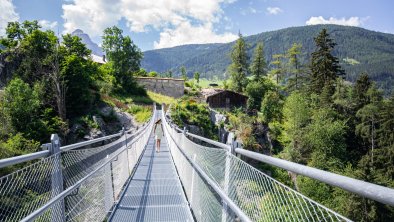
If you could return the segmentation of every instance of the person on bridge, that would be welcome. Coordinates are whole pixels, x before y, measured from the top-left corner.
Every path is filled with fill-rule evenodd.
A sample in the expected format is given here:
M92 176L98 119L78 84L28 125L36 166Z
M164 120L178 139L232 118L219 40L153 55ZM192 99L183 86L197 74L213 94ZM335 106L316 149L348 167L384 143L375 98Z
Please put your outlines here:
M156 141L156 152L160 152L160 145L161 139L163 136L163 131L162 120L160 119L155 122L154 132Z

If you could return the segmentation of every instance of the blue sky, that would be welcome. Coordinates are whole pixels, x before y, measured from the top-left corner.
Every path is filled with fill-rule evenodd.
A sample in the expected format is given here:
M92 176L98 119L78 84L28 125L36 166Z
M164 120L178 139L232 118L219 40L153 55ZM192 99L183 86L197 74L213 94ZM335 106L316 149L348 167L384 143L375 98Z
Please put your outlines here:
M4 34L4 28L9 21L39 20L43 27L62 33L70 32L78 28L89 34L95 42L100 43L102 30L106 27L114 25L120 26L126 35L130 35L136 44L143 50L162 48L191 43L228 42L236 39L239 30L245 35L250 35L262 32L294 26L328 23L357 26L376 31L394 33L394 2L389 0L235 0L62 0L0 0L0 35Z

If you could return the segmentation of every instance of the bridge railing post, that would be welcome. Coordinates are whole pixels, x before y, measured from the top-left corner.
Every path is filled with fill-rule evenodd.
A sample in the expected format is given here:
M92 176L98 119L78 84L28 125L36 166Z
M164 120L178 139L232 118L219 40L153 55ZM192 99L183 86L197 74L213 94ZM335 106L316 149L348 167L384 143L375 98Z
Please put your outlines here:
M127 167L128 171L128 175L132 174L131 173L132 168L131 170L130 167L131 169L129 158L129 153L128 144L127 139L128 141L127 134L127 133L124 126L123 125L122 130L121 132L124 137L124 144L126 148L125 152L126 152Z
M111 164L107 164L104 168L104 179L105 189L104 193L105 199L105 208L108 212L110 210L113 205L114 201L113 183L112 178L112 162ZM107 160L109 159L109 155L108 154L106 158Z
M51 137L51 143L49 147L50 153L50 154L54 156L53 165L53 170L51 178L51 197L53 198L55 197L62 192L64 188L63 185L63 178L61 161L60 140L57 134L52 134ZM65 210L64 199L63 199L53 206L51 210L51 221L65 221Z
M233 155L235 154L235 150L238 146L238 144L233 137L230 148L231 149L227 150L225 168L225 177L224 190L227 195L228 195L231 193L232 185L231 183L233 182L231 178L232 177L231 172L232 164L231 155ZM222 217L222 221L227 221L227 220L228 215L230 218L235 219L234 216L234 214L231 214L228 210L227 204L223 203Z

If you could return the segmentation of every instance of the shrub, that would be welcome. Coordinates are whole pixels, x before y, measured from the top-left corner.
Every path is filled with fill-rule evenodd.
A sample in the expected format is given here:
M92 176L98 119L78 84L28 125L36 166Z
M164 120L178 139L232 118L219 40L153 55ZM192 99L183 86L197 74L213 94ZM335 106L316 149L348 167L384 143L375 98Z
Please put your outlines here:
M210 117L209 111L207 105L203 104L199 104L192 100L186 100L182 101L179 101L176 105L172 106L171 117L176 124L180 127L184 127L184 123L190 125L194 125L200 127L203 131L204 136L216 139L217 135L216 126L211 122Z
M94 121L91 115L85 115L87 116L83 116L78 119L77 118L77 123L78 123L82 125L91 129L98 129L100 128L98 124Z
M139 112L138 111L135 115L135 120L140 123L142 123L147 122L150 118L152 114L152 112L149 108L145 108Z
M0 154L0 159L5 158L11 157L13 156L25 154L34 152L38 150L40 146L40 142L33 140L29 140L24 137L22 133L17 133L16 135L10 136L6 142L0 143L0 147L2 148L2 152Z
M136 121L140 123L143 123L149 120L152 114L152 111L150 107L148 106L131 105L127 112L133 115L134 115Z

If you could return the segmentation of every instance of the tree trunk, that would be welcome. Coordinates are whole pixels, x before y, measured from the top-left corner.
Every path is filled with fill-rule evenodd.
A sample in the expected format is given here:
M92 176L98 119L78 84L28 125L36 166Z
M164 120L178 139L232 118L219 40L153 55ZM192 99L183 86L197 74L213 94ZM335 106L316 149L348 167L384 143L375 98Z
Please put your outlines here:
M52 67L53 65L53 70L51 74L50 73L50 78L52 82L53 92L54 90L56 100L57 108L58 113L61 119L64 121L66 120L66 90L67 92L66 85L64 79L61 75L60 72L58 59L56 57L56 61L53 62Z

